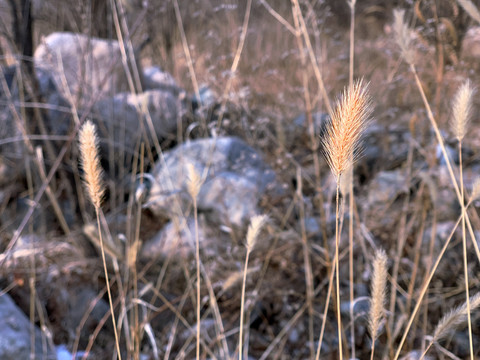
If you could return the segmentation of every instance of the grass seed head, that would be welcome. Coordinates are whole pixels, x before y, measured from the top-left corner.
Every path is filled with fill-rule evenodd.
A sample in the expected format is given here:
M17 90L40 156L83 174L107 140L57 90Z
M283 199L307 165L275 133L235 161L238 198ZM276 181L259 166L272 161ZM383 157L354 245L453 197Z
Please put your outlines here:
M248 226L246 241L247 251L251 252L255 245L259 234L261 229L268 220L268 216L266 215L256 215L251 218L251 219L249 227Z
M452 116L451 122L452 130L455 136L460 143L462 141L466 133L466 129L471 116L472 108L472 101L475 90L472 86L470 81L468 80L462 84L458 90L454 98L452 106L453 111Z
M411 30L405 22L404 19L405 10L401 9L395 9L393 13L394 17L393 29L394 31L396 41L401 50L402 55L405 60L409 64L414 64L414 52L412 48L412 37Z
M192 163L188 163L187 166L187 181L186 183L188 192L192 198L193 199L197 199L199 193L201 189L202 184L202 180L195 167Z
M344 91L342 98L338 101L329 124L328 124L325 137L323 143L327 161L333 173L337 179L352 165L356 158L360 138L368 123L372 108L370 97L368 94L368 84L363 83L363 80L359 80Z
M477 200L480 196L480 177L478 177L474 179L472 193L472 198L473 200Z
M384 251L381 250L376 253L373 265L373 272L371 282L371 295L369 319L369 328L371 337L373 342L377 337L381 322L384 315L384 309L386 293L387 271L387 257Z
M438 341L446 337L451 331L456 329L460 326L466 322L467 318L468 310L466 301L464 303L450 312L445 315L439 322L436 327L433 336L433 340ZM476 293L476 294L469 298L470 306L470 311L472 312L477 309L480 305L480 293Z
M88 194L91 201L97 210L100 207L102 198L104 193L104 189L102 181L102 170L98 153L98 139L95 125L90 121L86 121L82 127L79 134L79 140L81 161L81 165L84 171L84 177Z

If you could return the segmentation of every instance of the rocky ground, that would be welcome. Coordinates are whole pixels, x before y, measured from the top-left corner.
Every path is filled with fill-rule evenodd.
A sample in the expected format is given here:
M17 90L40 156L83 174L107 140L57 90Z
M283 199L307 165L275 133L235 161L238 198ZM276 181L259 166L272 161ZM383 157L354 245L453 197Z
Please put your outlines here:
M224 359L238 357L241 293L246 251L245 238L250 219L261 213L270 216L249 258L246 286L244 341L250 359L312 359L319 348L321 360L340 357L334 296L325 315L335 243L335 181L323 157L321 141L329 119L318 76L322 76L327 96L332 105L349 81L349 7L336 1L300 2L301 17L293 5L253 1L248 24L243 23L248 6L234 2L179 2L178 14L172 1L159 6L123 1L126 29L132 32L123 54L121 42L86 36L85 10L67 2L56 8L57 19L49 18L54 1L34 5L37 44L33 58L34 78L19 67L9 38L10 14L3 10L2 65L0 77L0 335L0 359L68 359L72 358L109 359L114 356L115 343L94 209L87 200L78 161L77 131L87 118L97 125L106 191L102 207L102 232L123 358L160 359L195 359L196 321L196 276L195 241L198 234L201 264L201 358ZM359 359L370 358L371 344L368 319L372 263L376 250L384 249L388 257L388 286L385 317L376 343L375 358L393 358L423 286L445 243L451 241L438 266L400 353L404 359L419 359L442 317L466 299L461 229L456 223L462 213L447 167L414 77L395 43L391 1L367 1L357 6L354 77L367 79L374 109L354 172L354 203L346 193L340 245L340 292L344 353ZM466 79L479 87L480 27L457 3L449 1L398 1L395 5L405 8L412 28L416 69L459 180L459 149L450 128L453 95ZM461 149L465 199L469 200L480 171L477 97L473 97L473 115ZM429 350L426 359L469 357L469 332L464 318ZM470 296L478 293L479 261L475 239L466 237ZM475 238L479 235L478 201L474 199L467 210ZM477 311L472 310L473 349L478 354L480 334ZM353 224L353 280L349 274L349 225ZM193 202L190 185L198 177L198 195ZM177 16L182 17L185 39L179 30ZM95 35L113 31L98 25ZM302 37L302 20L310 41Z

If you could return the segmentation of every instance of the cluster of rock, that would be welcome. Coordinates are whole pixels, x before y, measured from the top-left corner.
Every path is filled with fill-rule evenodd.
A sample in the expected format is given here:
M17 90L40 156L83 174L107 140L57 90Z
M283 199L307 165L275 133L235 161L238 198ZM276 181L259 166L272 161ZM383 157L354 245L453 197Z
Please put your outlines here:
M54 33L45 38L35 51L34 62L40 95L47 104L44 119L48 135L70 135L76 120L71 112L76 112L81 120L83 113L97 124L104 157L112 148L116 158L133 154L140 141L148 140L149 144L174 135L185 108L186 95L169 74L156 67L142 69L139 78L142 91L133 92L131 80L125 74L130 61L122 61L122 50L119 42L92 38L73 33ZM276 189L275 173L263 160L261 154L237 137L219 137L189 141L163 153L151 173L145 175L144 183L143 206L154 215L169 220L152 239L144 239L139 260L149 260L182 254L184 259L193 253L194 227L191 196L188 191L189 169L193 168L201 179L197 201L197 210L199 214L199 235L206 252L215 250L215 242L225 243L231 232L243 233L251 217L261 212L259 203L266 193ZM0 182L13 182L12 170L18 169L18 177L24 176L20 160L25 157L20 120L20 97L16 84L15 67L3 70L9 92L1 90L0 137L6 143L1 145ZM17 348L26 350L27 357L30 350L29 323L27 318L21 330L27 334ZM20 242L11 251L11 257L21 262L23 251ZM43 349L36 346L37 358L55 358L54 349L48 348L47 357L41 356ZM12 349L0 349L0 357L8 359ZM8 332L2 338L16 338L15 334ZM11 301L8 295L0 296L0 301Z

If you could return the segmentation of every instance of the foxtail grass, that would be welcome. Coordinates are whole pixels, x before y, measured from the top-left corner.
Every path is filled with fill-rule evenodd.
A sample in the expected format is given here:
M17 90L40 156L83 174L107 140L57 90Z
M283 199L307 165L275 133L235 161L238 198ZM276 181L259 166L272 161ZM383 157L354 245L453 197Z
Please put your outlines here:
M86 121L80 130L79 135L79 141L81 161L81 166L84 171L84 178L88 197L92 203L95 209L98 230L102 257L110 308L118 358L121 359L121 355L119 341L110 286L108 271L106 263L105 253L101 228L100 223L100 218L101 204L104 193L104 187L102 177L103 173L98 152L98 139L95 126L91 121Z
M480 23L480 12L473 2L469 0L457 0L457 1L463 8L473 19L479 23Z
M369 317L369 330L372 342L371 349L371 360L374 358L375 343L378 336L382 320L384 317L385 310L384 309L386 294L387 270L387 256L383 250L378 250L373 263L373 270L371 282L371 295Z
M466 213L464 201L463 169L462 154L462 141L466 133L468 124L470 119L472 104L472 99L474 91L468 79L459 89L456 94L452 106L453 111L451 124L453 132L458 141L459 163L459 172L460 176L459 183L461 196L462 200L460 204L461 208L462 246L463 245L464 272L465 286L466 306L469 340L469 344L470 356L472 360L474 359L472 332L470 310L469 279L468 270L467 251L466 238L466 227L465 223Z
M200 284L201 280L200 265L200 247L199 240L197 199L201 186L201 179L198 173L192 164L188 164L187 171L188 171L187 190L193 201L195 229L195 247L197 283L196 286L196 295L197 299L196 308L196 318L197 322L196 327L196 360L200 359L200 342L201 318L200 314L201 304Z
M246 256L243 275L243 279L241 297L240 321L239 334L239 360L243 360L243 342L244 320L244 309L245 299L246 283L248 266L249 258L250 254L254 248L257 241L258 236L262 228L268 220L268 217L265 215L257 215L252 217L247 231L246 240ZM245 357L248 357L248 354L245 354Z
M452 310L444 316L440 320L435 328L434 332L429 344L425 350L420 358L422 360L426 355L430 349L432 345L447 337L452 331L464 324L466 319L468 322L468 319L470 312L480 307L480 293L477 293L466 301L460 306Z
M338 101L327 128L325 137L323 141L326 159L336 180L336 219L335 242L335 254L334 259L336 270L336 290L337 318L340 360L343 358L342 343L342 328L341 317L339 259L339 245L340 239L339 212L339 192L341 181L341 176L352 166L358 153L359 141L368 123L372 108L370 97L368 94L368 85L363 82L363 80L359 80L344 91L342 98Z
M401 50L402 57L409 64L410 70L414 76L416 84L421 96L427 112L428 118L434 131L437 141L439 145L453 186L459 203L462 210L462 214L460 220L462 224L462 229L468 228L479 262L480 260L480 252L472 226L464 205L464 194L463 185L459 185L454 173L451 161L445 147L444 141L426 96L416 69L413 47L411 41L412 37L411 32L404 20L404 10L395 10L394 15L394 24L393 26L397 43ZM458 140L462 139L465 134L466 119L459 121L467 112L468 106L465 102L466 96L460 92L457 96L458 99L464 98L463 100L454 105L454 112L458 112L454 117L453 123L456 123L453 130L456 134ZM405 340L418 310L418 303L411 315L397 349L394 359L398 359ZM465 271L467 271L466 262L466 246L464 243L464 263ZM466 281L467 304L469 302L468 289L468 283L467 274ZM471 357L473 352L472 346L470 345ZM460 174L461 179L463 174ZM460 138L457 135L461 135Z

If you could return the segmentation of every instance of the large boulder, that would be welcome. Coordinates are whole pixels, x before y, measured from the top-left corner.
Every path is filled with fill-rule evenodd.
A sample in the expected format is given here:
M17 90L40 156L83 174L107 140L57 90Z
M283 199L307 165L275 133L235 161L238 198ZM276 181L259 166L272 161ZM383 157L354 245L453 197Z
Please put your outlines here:
M120 44L115 40L109 40L90 37L86 35L64 32L56 32L45 37L35 51L34 60L36 71L39 77L44 77L45 73L50 75L63 97L69 99L71 94L76 105L80 107L87 105L93 100L103 96L110 96L120 92L130 90L122 60Z
M202 178L200 190L197 199L197 206L199 211L205 213L209 220L228 227L243 227L252 216L259 213L258 205L261 198L269 188L276 188L275 175L272 169L263 161L261 156L258 152L243 141L235 137L223 137L196 140L183 144L164 154L164 161L160 161L152 176L152 182L150 192L146 200L146 207L156 214L166 216L170 218L182 215L190 209L192 204L192 199L188 192L189 177L192 169Z
M469 29L466 33L463 39L461 49L461 55L463 59L471 59L478 60L480 57L480 27L476 26Z
M45 350L42 344L42 335L40 330L37 326L32 326L28 318L16 305L12 299L7 293L0 297L0 359L5 360L30 359L31 350L31 331L33 331L35 336L34 353L35 359L43 360L56 359L55 351L49 347L49 341L45 341Z
M92 109L93 120L97 123L99 131L99 135L102 139L102 147L108 148L107 143L111 143L112 141L117 154L122 153L130 153L135 150L137 142L141 140L143 133L147 134L150 145L152 145L153 135L158 139L162 139L166 138L170 135L174 135L181 115L181 103L173 93L167 90L151 90L138 94L125 93L120 93L111 98L108 98L98 101ZM153 129L150 128L150 118Z

